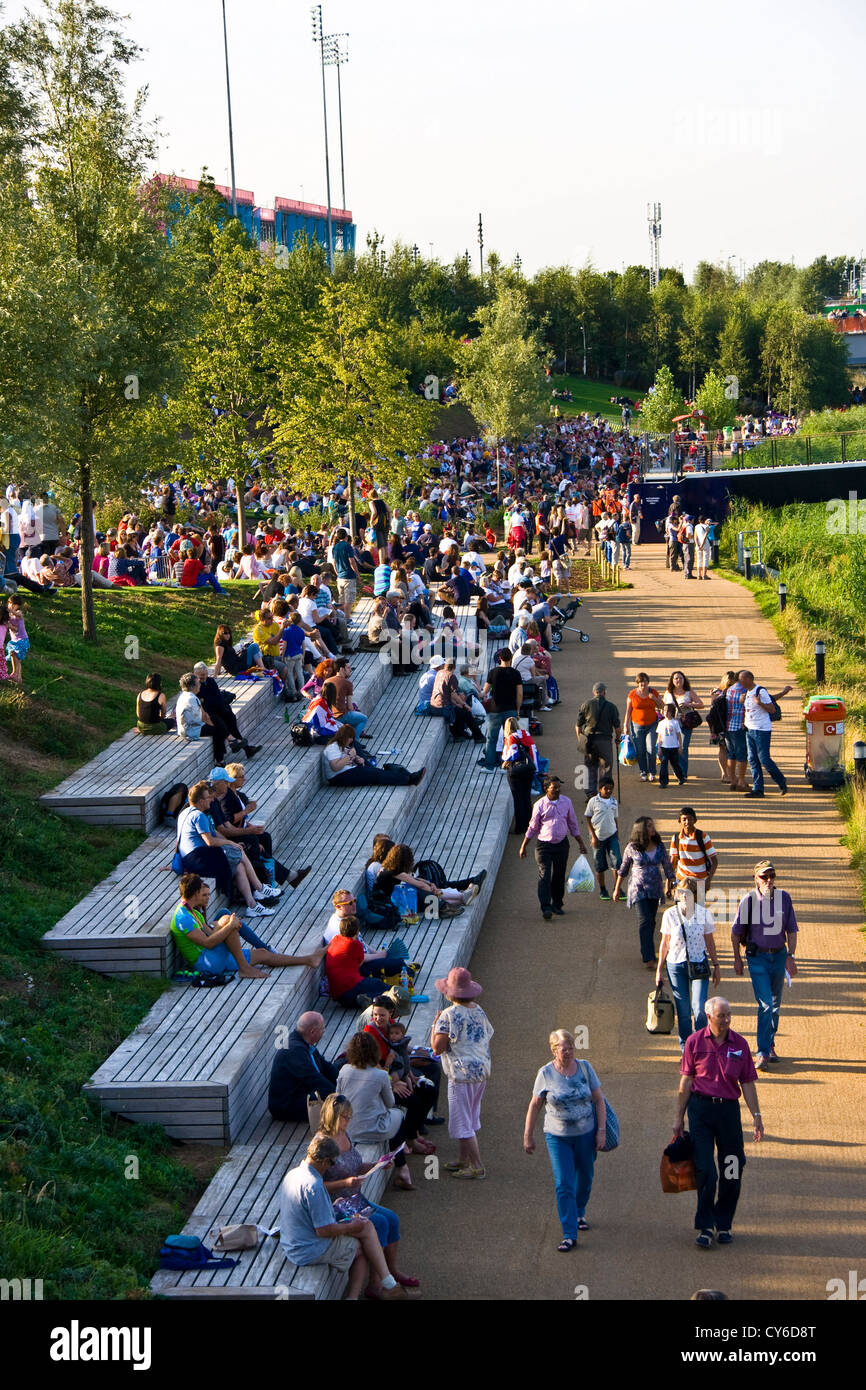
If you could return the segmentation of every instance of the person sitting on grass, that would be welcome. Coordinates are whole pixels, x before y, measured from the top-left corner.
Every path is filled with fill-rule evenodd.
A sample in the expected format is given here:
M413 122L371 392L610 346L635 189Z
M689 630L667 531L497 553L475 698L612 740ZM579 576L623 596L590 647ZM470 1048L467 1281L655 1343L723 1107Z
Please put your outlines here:
M372 1278L379 1281L379 1299L389 1301L409 1298L407 1293L390 1272L374 1225L364 1217L339 1222L322 1177L331 1170L342 1154L334 1138L316 1135L310 1142L304 1160L285 1175L280 1190L279 1224L281 1247L286 1258L301 1267L320 1265L348 1274L345 1301L357 1301Z
M244 644L239 652L235 650L232 631L230 625L220 623L214 637L214 648L215 662L212 675L215 680L224 670L230 675L235 676L249 670L264 673L261 650L257 644L252 642Z
M322 947L307 954L296 956L277 953L264 946L242 946L241 941L242 922L235 914L223 913L214 924L209 924L206 916L210 890L197 873L185 873L180 880L181 899L170 920L170 929L178 950L189 968L203 974L237 973L241 978L266 978L266 972L259 967L310 966L316 968L325 952Z

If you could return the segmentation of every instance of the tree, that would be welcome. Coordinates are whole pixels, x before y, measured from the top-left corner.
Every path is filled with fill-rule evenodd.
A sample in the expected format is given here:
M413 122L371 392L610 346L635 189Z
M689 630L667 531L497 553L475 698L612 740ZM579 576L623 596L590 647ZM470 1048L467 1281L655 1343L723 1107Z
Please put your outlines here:
M318 308L303 315L293 340L275 338L265 358L276 379L273 397L265 421L273 427L274 471L294 489L325 492L339 477L347 478L350 528L355 535L354 482L361 478L385 489L402 489L406 482L420 480L421 466L416 456L427 441L435 406L410 391L405 370L394 365L387 324L379 305L357 281L324 285Z
M481 426L485 440L496 447L497 494L501 495L499 448L502 439L524 436L536 423L546 395L545 366L547 355L538 333L531 328L526 294L516 286L500 285L493 303L480 310L477 316L481 329L479 336L464 346L462 357L461 397Z
M714 370L710 370L705 376L695 398L695 406L701 412L708 430L716 431L733 424L737 409L736 397L729 394L732 388L726 382L723 376Z
M641 409L641 424L643 429L652 433L666 434L670 432L674 418L686 412L682 395L676 388L670 368L663 364L658 370L653 388L645 395Z
M91 0L50 0L44 18L28 18L0 33L0 68L7 64L27 104L27 124L22 136L21 176L15 191L3 200L0 227L4 295L23 290L14 315L0 318L0 389L5 405L7 456L25 476L38 476L42 482L68 482L78 495L81 515L81 582L83 635L87 641L96 639L91 579L94 495L115 494L152 467L165 441L161 397L176 368L176 337L182 335L185 307L176 292L165 237L136 194L153 142L142 121L143 92L127 107L123 93L125 70L139 52L121 33L116 15ZM28 370L8 376L12 347Z

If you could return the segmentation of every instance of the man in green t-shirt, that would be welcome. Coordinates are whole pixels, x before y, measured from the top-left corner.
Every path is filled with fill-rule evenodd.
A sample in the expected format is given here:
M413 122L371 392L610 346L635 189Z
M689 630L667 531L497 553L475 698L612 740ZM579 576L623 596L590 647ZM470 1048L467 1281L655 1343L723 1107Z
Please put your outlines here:
M240 933L243 924L235 914L223 913L214 925L207 922L206 911L211 889L196 873L187 873L180 877L181 900L170 918L170 930L180 953L189 968L204 974L238 973L240 978L264 978L268 973L259 966L318 966L327 948L321 947L307 955L293 956L276 953L265 947L242 946Z

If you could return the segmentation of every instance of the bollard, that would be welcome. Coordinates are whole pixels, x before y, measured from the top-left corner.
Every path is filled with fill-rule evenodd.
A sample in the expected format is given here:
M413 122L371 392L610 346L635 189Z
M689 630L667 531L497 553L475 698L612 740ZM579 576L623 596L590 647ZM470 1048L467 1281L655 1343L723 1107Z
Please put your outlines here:
M826 647L824 641L818 639L815 643L815 661L816 683L819 685L823 685L825 681L825 659Z
M862 784L866 783L866 742L857 740L854 744L853 749L855 779Z
M744 577L748 582L751 578L751 551L748 549L744 549Z
M778 586L779 606L780 613L784 612L786 608L787 596L787 587L784 582L780 582Z
M711 547L711 567L718 568L719 562L719 545L718 541L713 541Z

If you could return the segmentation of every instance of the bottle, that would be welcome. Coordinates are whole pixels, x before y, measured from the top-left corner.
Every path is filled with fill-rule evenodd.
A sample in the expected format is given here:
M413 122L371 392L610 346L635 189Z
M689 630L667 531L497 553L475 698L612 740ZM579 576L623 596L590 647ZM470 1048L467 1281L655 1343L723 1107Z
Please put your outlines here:
M404 964L401 969L400 983L402 988L408 991L409 986L408 973L405 964Z

